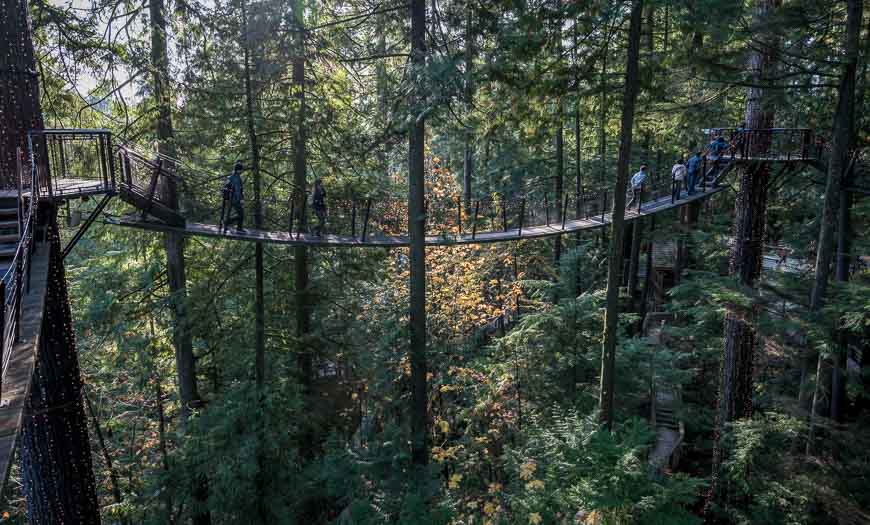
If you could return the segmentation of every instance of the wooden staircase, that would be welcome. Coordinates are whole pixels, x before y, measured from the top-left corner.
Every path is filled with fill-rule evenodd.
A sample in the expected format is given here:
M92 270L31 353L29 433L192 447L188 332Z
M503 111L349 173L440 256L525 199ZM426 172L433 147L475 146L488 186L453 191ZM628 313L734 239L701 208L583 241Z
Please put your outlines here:
M13 261L17 248L20 237L19 231L18 212L18 197L13 197L4 196L0 198L0 276L5 275Z

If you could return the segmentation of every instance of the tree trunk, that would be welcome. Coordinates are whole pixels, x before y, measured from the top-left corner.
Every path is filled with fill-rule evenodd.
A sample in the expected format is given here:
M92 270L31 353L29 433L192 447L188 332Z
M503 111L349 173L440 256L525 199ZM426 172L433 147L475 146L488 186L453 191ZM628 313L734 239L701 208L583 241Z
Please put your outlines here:
M606 27L604 36L605 42L605 48L602 57L602 67L600 75L600 100L598 130L599 175L599 182L603 185L606 179L606 154L607 150L606 135L607 113L607 73L609 49L609 32Z
M27 133L32 130L40 130L44 128L40 100L36 64L26 0L8 0L0 4L0 49L7 50L0 53L0 116L0 177L0 187L15 188L17 178L17 164L16 153L20 147L22 152L28 152Z
M256 104L252 76L251 54L256 56L251 48L251 42L248 25L247 0L242 0L241 4L242 28L243 68L245 95L245 114L251 159L250 168L253 175L254 199L254 227L262 230L263 224L261 192L262 180L260 169L260 152L255 123L255 112ZM258 399L262 400L265 395L265 320L264 297L264 262L263 243L257 242L255 247L255 377ZM262 452L263 442L262 430L258 429L256 457L257 461L256 486L257 501L256 505L259 523L268 523L271 518L264 492L266 467Z
M564 101L561 95L562 89L560 85L556 99L556 132L555 139L556 173L554 189L554 196L555 216L557 223L561 223L564 186ZM563 49L562 42L562 0L556 0L556 7L557 11L555 36L556 40L556 52L561 66L561 58ZM557 234L554 238L554 266L558 266L561 255L561 236Z
M720 483L720 472L725 456L721 440L728 424L734 420L752 416L752 404L754 353L756 343L755 320L757 313L755 308L748 312L740 312L728 304L725 319L725 345L721 361L714 441L713 467L709 503L716 499L721 500L727 496ZM764 163L759 166L748 166L741 172L735 210L734 243L731 252L730 274L736 276L740 286L753 288L761 271L766 213L768 181L770 176L770 165ZM774 109L762 87L750 87L747 94L745 119L749 129L769 129L773 127ZM755 85L763 84L765 76L771 73L774 58L773 51L779 43L768 37L769 42L759 51L753 51L750 56L749 67ZM781 0L756 0L755 26L760 26ZM763 154L770 145L760 141L753 154Z
M810 301L810 311L818 311L824 305L833 257L834 228L842 205L840 190L847 172L849 150L854 146L854 113L855 93L863 0L847 0L847 26L843 75L838 90L838 102L834 120L825 196L818 244L815 279ZM828 409L836 406L837 414L829 413L834 418L840 418L842 375L840 366L844 363L843 344L838 343L833 362L830 357L819 354L818 373L825 376L818 375L811 416L811 434L815 416L828 414ZM819 399L830 382L830 405ZM827 376L833 372L836 380ZM835 335L835 339L839 340L843 338Z
M627 58L625 88L622 113L621 138L617 168L617 179L614 188L611 234L608 259L608 274L602 355L599 405L601 420L608 430L612 429L614 414L615 357L619 309L618 287L620 282L623 245L625 205L625 197L631 153L635 104L638 92L638 62L643 0L635 0L632 5Z
M178 386L181 409L181 428L184 433L191 408L199 405L200 397L198 392L195 357L193 351L193 343L186 315L186 275L183 237L178 233L167 232L164 237L164 244L167 260L167 275L171 298L171 306L174 317L173 336L173 344L175 351ZM169 66L166 37L167 25L164 0L151 0L150 5L151 31L151 56L153 91L157 109L156 133L159 153L174 158L176 154L172 116L172 106L169 91ZM168 177L161 177L161 191L168 205L175 210L180 209L175 179Z
M634 300L636 295L638 275L640 249L643 233L643 218L641 217L634 220L632 226L632 240L630 253L628 279L627 287L629 296Z
M297 127L295 141L294 172L294 183L302 199L306 199L304 191L307 187L307 151L306 142L307 128L306 124L304 23L301 3L297 1L294 5L294 15L297 28L296 37L296 51L293 63L293 80L298 112L296 116ZM312 297L309 291L308 250L304 245L294 247L296 294L296 337L302 346L299 356L299 366L302 384L306 395L310 394L313 377L311 348L308 341L311 330ZM305 210L304 203L299 202L296 209Z
M412 121L409 140L409 183L408 218L410 253L410 349L412 396L411 430L412 434L412 462L420 468L428 463L427 428L428 419L427 406L426 300L424 176L425 116L423 112L425 95L420 80L414 82L410 103ZM426 59L425 30L426 18L425 0L412 0L410 6L411 28L411 66L415 70L414 77L425 67Z
M35 525L52 525L64 523L99 524L100 519L86 418L82 400L82 385L69 302L55 209L49 209L50 256L44 314L36 363L30 390L26 403L20 439L21 449L21 466L27 509L28 523Z
M474 92L472 72L473 67L474 49L473 10L473 5L470 1L466 7L465 50L465 111L466 119L469 119L472 112ZM472 202L473 160L473 133L471 129L464 129L463 181L463 188L464 202L466 211L471 210Z

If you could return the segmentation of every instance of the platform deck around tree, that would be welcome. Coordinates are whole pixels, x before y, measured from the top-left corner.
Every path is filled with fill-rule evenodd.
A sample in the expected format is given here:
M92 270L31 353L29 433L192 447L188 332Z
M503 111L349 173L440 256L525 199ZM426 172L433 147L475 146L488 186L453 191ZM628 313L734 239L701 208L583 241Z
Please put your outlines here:
M301 234L250 229L240 232L231 227L225 232L221 232L219 225L189 222L183 227L173 227L161 222L142 219L138 216L127 216L108 219L107 222L116 225L158 231L171 231L186 235L225 238L234 240L280 244L345 247L374 247L391 248L406 247L410 243L406 235L383 235L369 234L364 242L358 237L329 234L318 237L312 234ZM541 225L524 227L521 232L516 228L500 231L478 232L474 237L469 233L458 235L452 234L444 236L426 236L426 246L445 246L461 244L476 244L506 242L514 240L542 238L604 227L611 223L611 213L581 219L566 221L564 229L561 224ZM699 189L695 194L672 203L669 196L652 201L643 204L640 213L634 208L625 212L626 221L680 207L692 202L704 199L728 187L726 184L715 188L709 187L703 190Z
M46 293L50 246L46 243L37 243L35 252L31 259L31 283L30 292L22 297L21 309L20 336L14 345L6 363L3 377L2 392L0 399L0 473L1 487L5 487L23 419L26 399L29 393L40 339Z

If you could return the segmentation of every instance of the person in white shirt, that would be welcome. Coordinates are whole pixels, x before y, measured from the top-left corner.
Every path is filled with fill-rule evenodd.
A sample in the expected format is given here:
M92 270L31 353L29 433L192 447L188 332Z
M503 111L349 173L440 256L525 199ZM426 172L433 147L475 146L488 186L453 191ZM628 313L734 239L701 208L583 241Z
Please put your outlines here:
M679 199L681 190L685 179L686 179L687 169L682 158L680 158L674 165L672 168L672 203Z
M635 174L631 179L632 197L626 207L626 208L630 208L637 198L639 200L643 185L648 175L648 168L646 164L642 164L640 167L640 171Z

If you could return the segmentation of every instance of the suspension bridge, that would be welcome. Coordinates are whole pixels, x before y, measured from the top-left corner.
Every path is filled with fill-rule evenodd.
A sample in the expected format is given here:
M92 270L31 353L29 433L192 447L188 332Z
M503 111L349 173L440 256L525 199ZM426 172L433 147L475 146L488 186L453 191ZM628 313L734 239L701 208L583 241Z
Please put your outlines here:
M95 221L103 217L105 222L125 227L244 241L331 247L395 248L409 245L405 200L394 196L357 196L331 191L326 233L321 236L310 233L311 212L307 208L307 191L288 184L278 192L287 198L266 200L258 212L269 229L227 230L218 214L223 177L206 177L173 158L144 156L128 145L114 143L112 134L105 130L54 130L31 131L28 152L19 152L16 187L0 193L0 268L5 272L0 285L0 353L2 364L0 410L0 472L5 482L25 417L36 417L25 403L31 390L38 347L46 343L41 334L44 316L50 316L53 301L48 292L54 258L67 256ZM549 237L606 227L613 219L613 195L606 190L563 192L535 185L519 192L495 194L466 201L458 195L426 195L426 245L433 246L505 242ZM776 177L785 177L804 164L818 164L819 158L811 130L805 129L742 130L730 150L715 163L704 157L696 192L688 196L684 190L674 198L669 175L645 184L637 200L624 212L627 221L697 203L727 188L726 177L737 169L751 169L766 164L777 164ZM52 248L56 210L74 200L93 198L100 200L59 254ZM134 212L121 216L106 216L106 205L116 197L132 205ZM49 400L42 414L70 404L69 400ZM734 135L734 129L714 132Z

